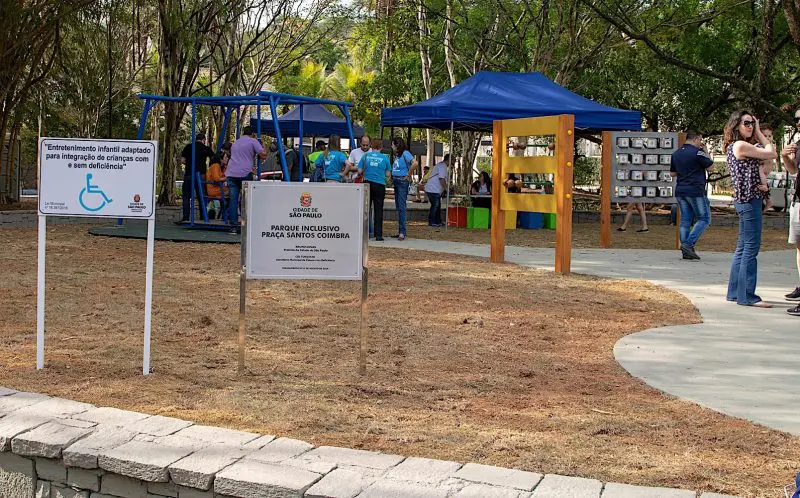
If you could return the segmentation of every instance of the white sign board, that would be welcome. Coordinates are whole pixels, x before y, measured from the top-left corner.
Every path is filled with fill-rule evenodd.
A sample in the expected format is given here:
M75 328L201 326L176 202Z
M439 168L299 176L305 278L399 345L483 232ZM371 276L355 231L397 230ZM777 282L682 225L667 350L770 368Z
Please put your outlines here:
M364 261L364 233L366 193L365 184L285 183L248 182L246 189L246 279L322 279L361 280Z
M42 138L40 142L39 208L41 214L55 216L79 216L153 219L155 214L155 187L157 142L132 140L107 140L52 138Z

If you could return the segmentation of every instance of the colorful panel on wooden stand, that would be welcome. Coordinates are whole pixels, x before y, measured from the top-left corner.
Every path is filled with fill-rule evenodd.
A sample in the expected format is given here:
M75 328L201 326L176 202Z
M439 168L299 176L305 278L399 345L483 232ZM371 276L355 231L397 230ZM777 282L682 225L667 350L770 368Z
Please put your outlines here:
M505 211L505 226L506 230L513 230L517 228L517 211Z
M555 229L556 227L556 220L557 218L555 213L545 213L544 216L544 228L549 229Z
M490 210L486 208L475 208L471 207L467 209L467 228L476 229L488 229L490 225Z
M519 222L520 228L529 229L540 229L544 227L544 214L536 212L519 212Z
M467 208L458 206L450 206L448 209L448 227L453 227L466 228L467 224Z

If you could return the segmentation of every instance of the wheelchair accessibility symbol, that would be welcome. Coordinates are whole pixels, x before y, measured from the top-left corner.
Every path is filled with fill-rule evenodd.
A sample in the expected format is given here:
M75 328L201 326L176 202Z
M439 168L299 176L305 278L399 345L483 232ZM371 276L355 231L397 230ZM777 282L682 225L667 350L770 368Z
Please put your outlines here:
M92 212L99 211L112 202L112 199L108 198L101 188L97 185L92 185L91 180L93 176L92 173L86 173L86 186L81 191L79 195L79 204L86 210Z

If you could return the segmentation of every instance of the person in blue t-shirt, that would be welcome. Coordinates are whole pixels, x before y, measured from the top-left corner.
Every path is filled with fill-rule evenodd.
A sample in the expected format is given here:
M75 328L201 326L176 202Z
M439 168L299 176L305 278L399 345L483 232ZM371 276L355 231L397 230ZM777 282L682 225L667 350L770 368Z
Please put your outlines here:
M681 251L683 259L694 260L700 259L694 248L700 237L710 224L710 204L706 193L707 171L713 168L713 161L707 151L701 134L693 130L689 130L686 134L686 141L683 146L672 154L670 172L672 176L677 178L675 196L678 201L681 215L680 230Z
M327 183L343 183L343 175L351 171L352 166L349 162L347 157L340 149L340 138L337 134L329 136L328 148L317 159L315 163L315 167L323 167L324 173L324 178Z
M374 216L374 233L376 241L383 241L383 216L384 202L386 190L386 180L390 177L392 170L391 164L389 158L384 154L380 152L383 144L381 138L371 140L371 149L363 155L358 165L359 174L363 174L364 179L369 185L370 192L371 216Z
M412 174L419 165L412 155L407 149L405 141L399 137L395 137L392 142L392 146L396 156L394 163L392 165L392 178L394 190L395 202L398 213L399 227L398 235L392 237L402 240L406 239L407 231L407 199L410 181Z

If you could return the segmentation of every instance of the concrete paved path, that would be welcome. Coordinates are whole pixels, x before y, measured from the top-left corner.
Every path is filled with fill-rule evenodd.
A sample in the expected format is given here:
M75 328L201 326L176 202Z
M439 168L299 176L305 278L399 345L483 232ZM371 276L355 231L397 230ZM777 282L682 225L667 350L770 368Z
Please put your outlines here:
M722 413L755 422L800 436L800 317L792 317L785 312L791 306L782 297L797 285L798 276L794 264L794 251L778 251L763 253L759 256L759 282L757 291L763 299L776 305L774 309L766 310L736 305L725 300L731 253L701 253L702 262L683 261L678 251L648 250L573 250L572 272L618 278L645 279L682 293L692 301L702 315L703 324L657 328L630 335L620 340L613 349L617 361L629 372L657 389ZM378 245L489 257L489 246L441 241L408 239L402 243L388 239L383 243L372 243ZM527 266L552 269L554 258L553 249L506 247L506 261Z

